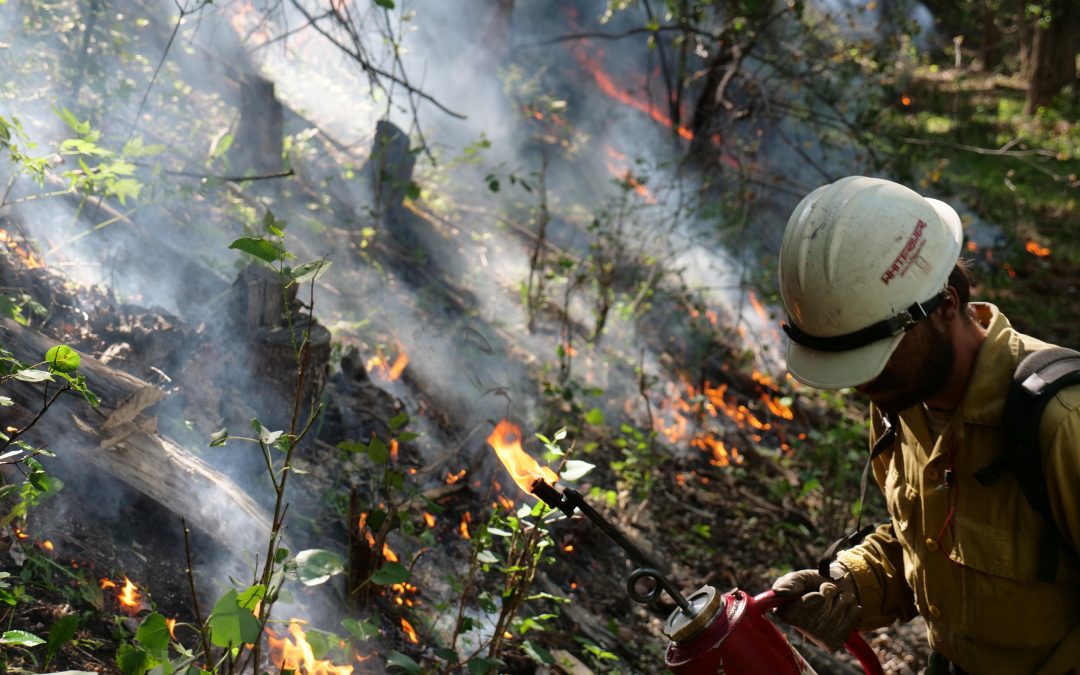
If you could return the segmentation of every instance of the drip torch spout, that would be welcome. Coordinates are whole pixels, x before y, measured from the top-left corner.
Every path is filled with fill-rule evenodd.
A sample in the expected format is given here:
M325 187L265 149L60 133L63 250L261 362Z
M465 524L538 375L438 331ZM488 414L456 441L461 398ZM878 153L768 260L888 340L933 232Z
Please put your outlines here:
M674 584L658 571L658 565L654 562L619 530L590 505L579 492L571 488L564 488L561 492L541 478L536 478L529 491L550 507L562 511L567 517L571 517L577 509L597 526L625 552L630 559L640 567L631 574L627 586L627 591L631 598L637 602L645 604L655 599L661 590L667 593L684 613L694 614L693 607ZM643 578L647 578L653 581L655 585L651 590L643 593L637 590L637 582Z

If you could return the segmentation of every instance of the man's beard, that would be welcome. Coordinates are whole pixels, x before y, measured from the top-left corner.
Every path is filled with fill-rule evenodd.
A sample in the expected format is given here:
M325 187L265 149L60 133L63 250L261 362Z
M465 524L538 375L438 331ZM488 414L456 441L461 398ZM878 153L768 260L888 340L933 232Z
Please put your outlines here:
M948 381L955 359L955 349L946 332L930 322L922 345L916 345L915 354L905 363L890 364L882 374L866 385L856 388L867 397L883 412L899 413L925 401L941 390Z

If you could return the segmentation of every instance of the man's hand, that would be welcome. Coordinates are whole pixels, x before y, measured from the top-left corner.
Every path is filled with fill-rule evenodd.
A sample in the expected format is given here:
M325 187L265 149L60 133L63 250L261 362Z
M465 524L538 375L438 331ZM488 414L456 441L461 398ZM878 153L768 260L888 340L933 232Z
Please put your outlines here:
M802 631L831 652L838 650L858 623L861 612L854 583L848 570L835 561L830 569L832 579L823 577L815 570L808 569L789 573L774 581L772 589L778 596L799 598L775 610L779 618Z

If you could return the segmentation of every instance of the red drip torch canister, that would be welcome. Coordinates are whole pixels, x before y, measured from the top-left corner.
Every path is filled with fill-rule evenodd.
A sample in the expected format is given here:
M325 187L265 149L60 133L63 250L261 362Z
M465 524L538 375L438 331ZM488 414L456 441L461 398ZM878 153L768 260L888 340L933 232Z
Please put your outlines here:
M765 617L765 612L773 608L771 592L755 598L737 589L722 595L712 586L706 585L689 597L690 613L678 608L670 615L662 630L671 640L666 652L666 666L677 675L746 675L768 673L774 675L813 675L814 671L790 644L778 628Z

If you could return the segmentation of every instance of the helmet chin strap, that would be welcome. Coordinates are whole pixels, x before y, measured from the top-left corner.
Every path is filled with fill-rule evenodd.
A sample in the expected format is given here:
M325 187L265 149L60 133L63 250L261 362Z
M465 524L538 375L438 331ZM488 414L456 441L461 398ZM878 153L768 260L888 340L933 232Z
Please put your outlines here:
M842 335L822 337L807 334L791 323L785 322L781 324L784 331L793 342L813 350L825 352L842 352L857 349L877 341L892 337L909 330L939 307L949 296L947 289L943 289L929 299L923 302L917 302L898 314L856 331Z

